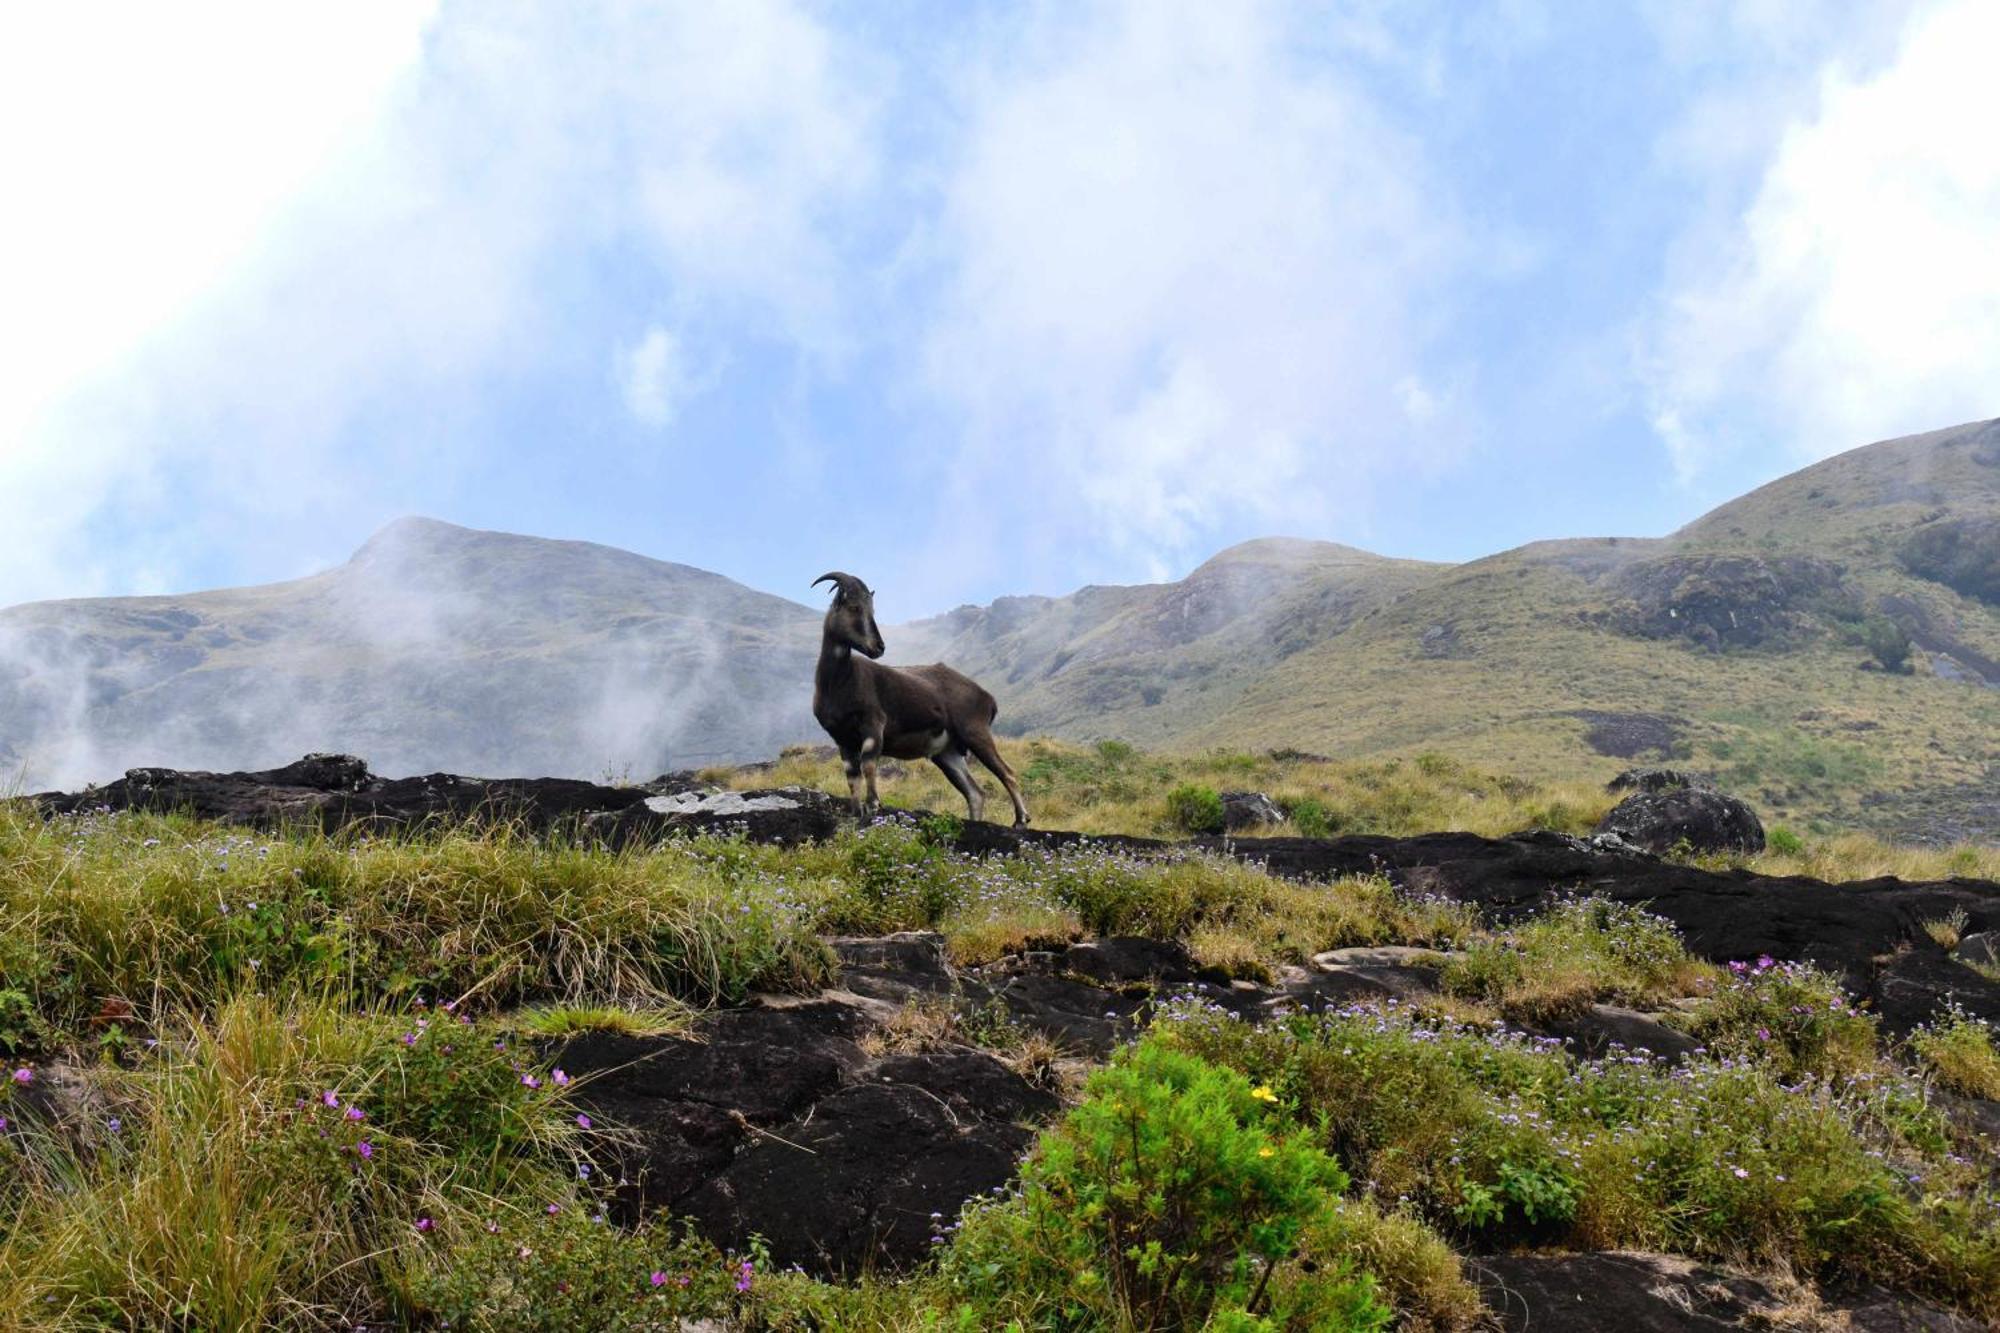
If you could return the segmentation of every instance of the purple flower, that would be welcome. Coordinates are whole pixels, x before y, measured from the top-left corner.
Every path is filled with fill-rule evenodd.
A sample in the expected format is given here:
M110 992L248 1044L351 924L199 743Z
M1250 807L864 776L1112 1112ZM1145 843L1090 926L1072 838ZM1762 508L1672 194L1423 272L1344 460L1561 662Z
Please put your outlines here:
M667 1276L663 1271L655 1270L649 1276L650 1285L656 1288L664 1287L668 1280Z
M592 1121L588 1115L579 1113L575 1118L576 1123L578 1127L586 1130L592 1128Z
M532 1090L537 1089L541 1086L540 1081L531 1073L524 1073L521 1077L520 1081L522 1085Z
M322 1093L321 1102L328 1108L338 1107L341 1104L339 1098L335 1092L330 1089Z
M364 1160L372 1160L374 1153L373 1144L368 1140L364 1139L356 1142L355 1149L356 1153Z
M558 1087L566 1087L570 1082L570 1078L562 1068L558 1067L552 1071L551 1079Z
M433 1231L435 1225L433 1219L427 1215L418 1219L415 1224L416 1230L421 1233L429 1233Z
M25 1086L32 1083L34 1078L33 1069L26 1067L20 1067L13 1072L12 1079L16 1084Z
M545 1211L551 1216L557 1215L561 1210L561 1206L557 1203L552 1203L548 1204Z
M1774 964L1774 960L1769 954L1761 954L1756 961L1757 968L1761 971L1771 968Z
M753 1266L752 1261L746 1259L740 1264L737 1278L735 1284L735 1290L740 1293L748 1292L752 1286Z
M366 1114L360 1107L350 1105L345 1113L345 1119L351 1122L358 1122L364 1119Z

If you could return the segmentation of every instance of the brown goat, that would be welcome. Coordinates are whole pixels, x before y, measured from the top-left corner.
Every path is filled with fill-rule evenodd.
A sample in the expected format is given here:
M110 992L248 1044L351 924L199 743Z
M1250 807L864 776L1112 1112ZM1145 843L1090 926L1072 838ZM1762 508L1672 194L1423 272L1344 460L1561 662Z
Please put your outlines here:
M816 672L813 712L841 752L856 817L879 805L876 789L877 764L880 758L931 759L967 802L971 821L982 819L985 798L966 761L969 753L1000 779L1013 803L1016 827L1028 825L1029 816L1015 776L1000 754L990 729L998 711L994 697L970 678L942 663L898 669L876 663L886 649L874 617L872 592L859 578L835 571L813 582L835 584L834 598L827 614Z

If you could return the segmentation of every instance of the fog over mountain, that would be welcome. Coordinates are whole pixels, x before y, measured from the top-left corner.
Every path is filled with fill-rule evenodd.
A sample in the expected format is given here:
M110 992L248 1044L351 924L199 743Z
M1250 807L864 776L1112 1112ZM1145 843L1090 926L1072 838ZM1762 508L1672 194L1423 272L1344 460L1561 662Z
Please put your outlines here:
M26 787L104 780L137 763L230 769L278 763L311 749L362 753L381 771L649 776L663 767L743 759L810 736L809 684L819 618L812 610L706 572L598 545L469 530L422 518L388 525L338 568L294 582L175 596L38 602L0 612L0 763Z
M1301 748L1342 756L1413 756L1431 748L1526 776L1608 772L1636 758L1675 759L1713 770L1779 817L1868 823L1937 839L2000 832L2000 421L1986 421L1855 449L1755 490L1665 538L1543 541L1458 566L1394 559L1327 542L1266 538L1223 550L1179 581L1000 600L885 629L891 662L946 660L975 675L999 697L1001 732L1200 748ZM35 603L0 612L0 763L25 787L80 785L141 764L228 769L272 766L314 749L359 752L379 771L603 777L764 758L788 743L824 740L808 711L820 609L751 590L719 575L594 544L490 533L410 518L388 526L339 568L289 583L176 596ZM1885 670L1874 646L1907 640L1908 656ZM873 582L896 571L856 567Z

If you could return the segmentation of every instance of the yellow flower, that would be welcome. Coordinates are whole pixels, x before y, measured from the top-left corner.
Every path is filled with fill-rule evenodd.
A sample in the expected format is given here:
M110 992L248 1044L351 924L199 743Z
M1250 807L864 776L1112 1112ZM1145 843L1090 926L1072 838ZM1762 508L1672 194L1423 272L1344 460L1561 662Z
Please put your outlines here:
M1261 1147L1258 1154L1260 1158L1271 1158L1274 1154L1274 1149L1268 1146Z
M1250 1095L1254 1098L1269 1103L1275 1103L1278 1099L1276 1095L1268 1085L1261 1085L1252 1090Z

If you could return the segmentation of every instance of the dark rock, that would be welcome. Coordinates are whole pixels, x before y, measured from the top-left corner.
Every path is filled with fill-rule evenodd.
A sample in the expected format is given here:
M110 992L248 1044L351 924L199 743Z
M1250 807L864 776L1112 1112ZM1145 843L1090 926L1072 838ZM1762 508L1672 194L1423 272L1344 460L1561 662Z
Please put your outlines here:
M1694 1038L1651 1015L1613 1005L1593 1004L1582 1012L1536 1025L1535 1030L1542 1035L1561 1038L1577 1056L1593 1060L1624 1054L1650 1054L1676 1064L1701 1045Z
M1987 931L1963 936L1953 952L1955 959L1966 965L2000 966L2000 931Z
M1061 1104L1052 1093L1032 1085L988 1053L967 1048L961 1049L893 1055L881 1060L867 1075L871 1081L919 1088L942 1100L958 1114L1003 1122L1037 1121L1053 1115Z
M1588 723L1584 741L1598 754L1628 759L1648 753L1672 755L1680 743L1683 719L1661 714L1580 709L1569 714Z
M1227 791L1220 794L1223 809L1225 829L1232 832L1253 828L1275 826L1288 822L1286 814L1271 798L1261 792Z
M955 994L960 986L946 959L943 936L933 932L905 932L882 937L837 937L827 941L841 964L842 985L856 994L900 1004L921 998Z
M1679 788L1693 788L1712 789L1712 784L1701 775L1672 768L1641 768L1623 770L1607 784L1607 791L1633 791L1649 793Z
M1113 983L1156 981L1169 983L1197 980L1197 968L1185 945L1177 941L1154 940L1141 937L1107 937L1072 945L1062 957L1065 970L1098 982Z
M719 1246L740 1247L755 1233L767 1238L776 1265L800 1265L821 1276L914 1268L933 1250L932 1239L968 1200L1007 1184L1034 1131L973 1114L917 1084L870 1082L844 1088L816 1103L810 1116L757 1136L722 1173L683 1199L677 1208Z
M1487 1302L1510 1333L1598 1333L1611 1328L1623 1333L1693 1333L1704 1330L1746 1330L1788 1326L1784 1317L1797 1307L1799 1291L1783 1280L1758 1278L1674 1256L1628 1251L1559 1254L1516 1254L1489 1256L1471 1264ZM1829 1314L1849 1316L1851 1328L1879 1333L1974 1333L1983 1326L1928 1303L1873 1290L1850 1298L1854 1303L1829 1302Z
M1605 617L1611 628L1642 638L1683 638L1711 652L1729 648L1779 648L1800 640L1813 633L1813 613L1822 606L1859 607L1857 596L1844 582L1841 566L1817 557L1801 555L1767 557L1729 554L1681 554L1633 563L1614 576L1614 585L1625 599Z
M1092 985L1062 977L1025 973L1002 977L983 991L1004 1006L1012 1018L1026 1027L1054 1039L1063 1049L1102 1058L1135 1033L1135 1016L1147 1006L1146 994L1110 992Z
M1662 854L1684 846L1695 852L1737 851L1751 853L1763 850L1766 838L1760 819L1745 802L1716 792L1690 786L1637 793L1621 802L1598 824L1597 833L1615 834L1631 844Z

